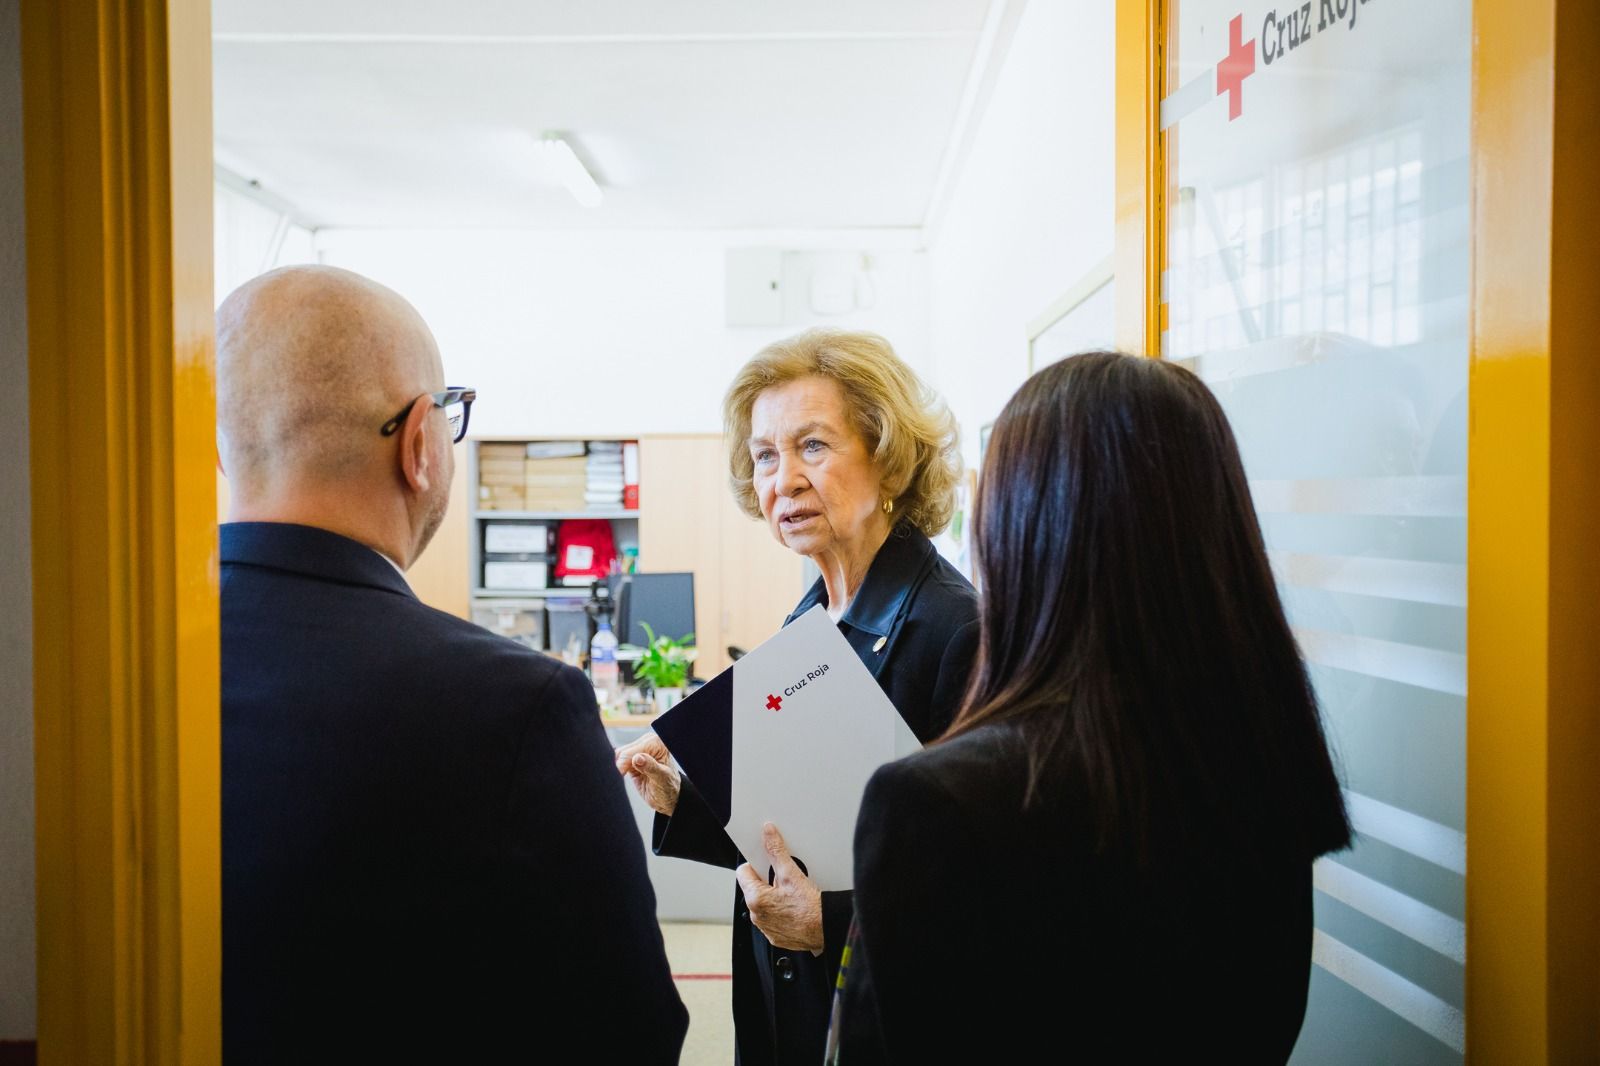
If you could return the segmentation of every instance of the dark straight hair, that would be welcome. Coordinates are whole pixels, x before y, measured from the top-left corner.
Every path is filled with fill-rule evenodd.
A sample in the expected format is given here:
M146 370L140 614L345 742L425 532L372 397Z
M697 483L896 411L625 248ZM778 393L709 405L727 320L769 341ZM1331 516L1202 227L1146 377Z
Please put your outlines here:
M975 551L982 589L980 654L966 698L947 738L989 722L1013 720L1023 727L1030 749L1029 798L1061 773L1078 781L1100 850L1128 855L1141 864L1230 842L1258 852L1314 856L1349 846L1350 829L1313 691L1277 594L1238 450L1222 408L1198 377L1173 363L1110 352L1091 352L1066 359L1033 375L1009 401L991 433L975 515Z

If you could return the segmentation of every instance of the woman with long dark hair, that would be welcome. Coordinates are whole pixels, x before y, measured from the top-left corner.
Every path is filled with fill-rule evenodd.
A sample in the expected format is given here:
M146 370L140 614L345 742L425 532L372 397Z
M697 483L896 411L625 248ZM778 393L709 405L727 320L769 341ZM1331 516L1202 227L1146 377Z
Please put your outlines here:
M1021 1061L1039 1054L1056 1061L1183 1061L1215 1054L1230 1062L1284 1062L1304 1020L1311 944L1311 862L1349 844L1350 830L1312 689L1276 592L1237 448L1220 405L1194 374L1167 362L1100 351L1073 357L1035 374L1009 402L993 430L976 514L975 543L982 592L980 650L974 676L954 725L935 745L880 770L868 785L856 831L855 924L836 1023L841 1062Z

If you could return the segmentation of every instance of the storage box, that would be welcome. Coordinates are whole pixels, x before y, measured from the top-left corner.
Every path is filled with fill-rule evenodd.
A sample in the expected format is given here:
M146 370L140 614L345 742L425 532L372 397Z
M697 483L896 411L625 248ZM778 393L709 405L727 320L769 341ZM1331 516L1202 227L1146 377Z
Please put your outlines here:
M483 549L485 553L543 555L548 553L550 529L546 524L534 522L494 521L485 524L485 534Z
M536 650L544 650L545 614L543 601L534 600L500 599L476 599L472 606L472 618L475 623L490 631L517 641Z
M546 588L548 583L548 563L544 561L485 561L484 566L484 587L488 589L505 590L533 590Z
M589 620L582 600L572 601L550 600L546 602L550 653L561 657L571 648L576 648L579 663L587 656L590 641Z
M503 487L484 485L479 487L479 511L525 511L525 498L520 485L513 487Z
M483 442L477 446L478 508L484 511L513 511L525 509L525 445L521 443Z

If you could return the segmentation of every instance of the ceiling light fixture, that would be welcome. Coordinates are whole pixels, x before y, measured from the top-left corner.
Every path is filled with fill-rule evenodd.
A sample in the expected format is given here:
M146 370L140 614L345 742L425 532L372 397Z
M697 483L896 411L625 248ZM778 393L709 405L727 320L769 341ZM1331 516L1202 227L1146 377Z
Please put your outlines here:
M590 208L599 207L604 199L601 188L565 138L556 133L545 133L535 144L535 163L537 171L545 180L564 186L581 206Z

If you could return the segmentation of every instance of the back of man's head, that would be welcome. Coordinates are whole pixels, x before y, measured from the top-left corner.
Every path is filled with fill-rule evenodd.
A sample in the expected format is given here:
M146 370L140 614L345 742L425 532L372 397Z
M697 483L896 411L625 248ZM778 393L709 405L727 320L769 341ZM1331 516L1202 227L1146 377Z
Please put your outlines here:
M218 447L233 497L233 518L296 522L324 527L360 539L406 567L425 544L443 515L453 463L443 417L430 421L433 409L425 394L444 389L442 363L433 337L417 312L399 294L351 272L322 265L281 268L248 282L228 296L217 312ZM405 414L398 431L386 436L380 429L398 413Z

